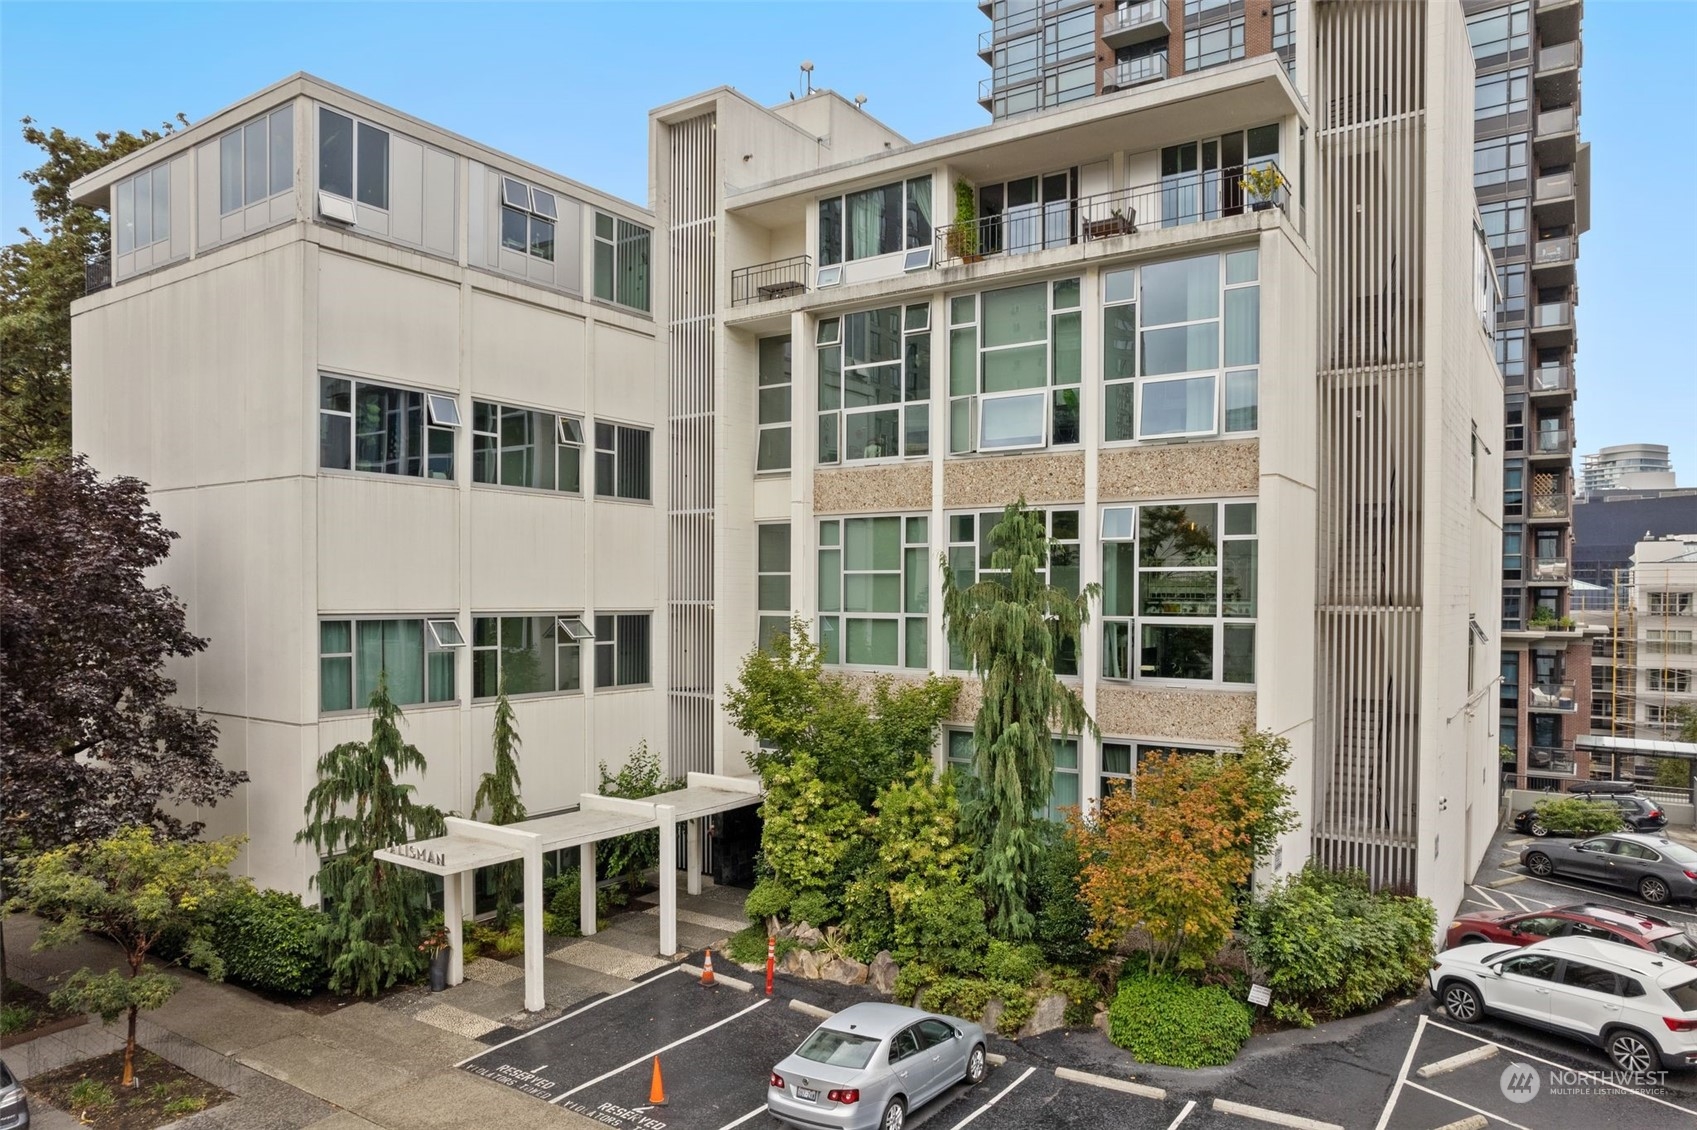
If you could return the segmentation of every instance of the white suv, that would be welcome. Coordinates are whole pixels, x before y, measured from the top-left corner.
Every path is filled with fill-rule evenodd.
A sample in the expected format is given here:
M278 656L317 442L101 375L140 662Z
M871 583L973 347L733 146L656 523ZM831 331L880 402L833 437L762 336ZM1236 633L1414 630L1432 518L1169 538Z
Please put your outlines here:
M1524 947L1487 943L1464 945L1438 953L1430 971L1430 986L1452 1019L1469 1024L1488 1013L1555 1031L1603 1048L1620 1071L1640 1072L1697 1066L1697 969L1650 951L1588 937L1549 938Z

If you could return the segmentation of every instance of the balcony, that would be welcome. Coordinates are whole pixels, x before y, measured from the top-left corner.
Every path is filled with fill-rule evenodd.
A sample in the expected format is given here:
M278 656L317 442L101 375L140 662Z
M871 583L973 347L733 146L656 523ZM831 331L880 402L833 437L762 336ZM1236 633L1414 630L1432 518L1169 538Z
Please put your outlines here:
M1537 286L1569 286L1575 281L1575 262L1577 255L1577 241L1571 234L1540 239L1535 243L1532 267Z
M1530 686L1527 707L1529 711L1551 713L1575 713L1577 709L1574 684L1535 684Z
M1271 161L1182 176L1113 192L1018 207L966 223L942 225L935 230L937 266L976 261L988 256L1022 254L1133 235L1142 230L1177 227L1203 221L1275 209L1289 213L1289 181ZM1267 189L1260 194L1250 190L1249 179L1259 175Z
M1103 74L1103 93L1127 89L1164 79L1168 74L1168 52L1162 51L1137 58L1120 61Z
M1577 154L1577 113L1574 106L1567 106L1539 111L1535 119L1534 145L1539 167L1573 165Z
M1570 564L1567 559L1558 557L1548 558L1539 558L1532 560L1531 581L1535 584L1561 584L1569 581Z
M1570 512L1571 502L1565 493L1548 493L1534 492L1531 497L1529 515L1530 520L1553 520L1566 519Z
M1535 442L1532 454L1534 458L1570 458L1572 453L1571 433L1566 429L1539 429L1535 434Z
M1152 40L1170 38L1166 0L1146 0L1104 13L1102 21L1101 39L1109 47L1115 49L1132 46Z
M1548 347L1572 343L1574 335L1573 303L1569 298L1556 301L1538 303L1532 307L1531 328L1532 336L1540 347Z
M1536 0L1535 11L1536 28L1540 43L1546 45L1571 41L1578 38L1583 6L1582 0Z
M1558 227L1569 227L1574 224L1576 217L1576 178L1572 169L1539 176L1533 184L1533 218L1536 226L1543 228Z
M1565 364L1535 366L1530 372L1528 387L1530 394L1535 397L1541 396L1568 395L1572 390L1572 378L1570 366Z
M732 303L733 307L807 293L811 258L804 254L734 270L731 277Z
M1579 40L1541 47L1538 52L1534 82L1536 91L1542 105L1548 107L1572 105L1578 98L1581 53Z
M108 255L97 259L90 260L85 263L85 296L109 288L112 284L112 258Z

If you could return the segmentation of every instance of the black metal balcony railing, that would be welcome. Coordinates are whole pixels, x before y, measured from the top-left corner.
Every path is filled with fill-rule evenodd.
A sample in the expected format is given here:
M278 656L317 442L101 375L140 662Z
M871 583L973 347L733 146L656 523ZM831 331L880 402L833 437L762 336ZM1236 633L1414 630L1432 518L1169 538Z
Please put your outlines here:
M734 270L731 277L732 307L808 292L810 257L804 254Z
M1030 204L965 223L938 226L936 233L938 266L990 256L1028 253L1133 234L1142 229L1167 228L1276 208L1289 214L1289 181L1273 162L1258 162L1253 165L1182 175L1113 192ZM1256 173L1272 174L1265 179L1269 192L1258 195L1249 191L1244 182Z
M87 261L85 265L85 296L108 288L112 285L112 258L108 255L103 257Z

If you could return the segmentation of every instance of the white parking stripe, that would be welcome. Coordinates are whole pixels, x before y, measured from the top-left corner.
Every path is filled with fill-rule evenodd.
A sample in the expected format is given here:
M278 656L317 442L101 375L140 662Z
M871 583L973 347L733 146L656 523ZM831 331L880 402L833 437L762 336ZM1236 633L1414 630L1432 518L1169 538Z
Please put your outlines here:
M525 1031L521 1034L456 1063L455 1068L462 1067L477 1059L508 1046L563 1021L661 980L664 976L679 971L680 967L673 966L650 978L632 985L631 987L594 1000L557 1018Z
M1499 1042L1431 1019L1429 1024L1433 1027L1501 1048L1519 1059L1531 1059L1566 1072L1570 1071L1593 1082L1681 1112L1697 1115L1697 1108L1683 1106L1617 1083L1594 1071L1572 1068L1529 1051Z
M1385 1130L1403 1087L1428 1021L1427 1017L1423 1014L1418 1017L1417 1027L1408 1049L1389 1098L1376 1125L1375 1130Z
M1454 1097L1414 1082L1410 1080L1409 1087L1446 1101L1494 1121L1500 1122L1514 1130L1532 1130L1530 1128L1474 1106Z
M1025 1071L1016 1079L990 1099L985 1105L972 1112L948 1130L960 1130L975 1120L996 1104L1016 1087L1022 1083L1036 1071L1036 1067L1027 1067Z
M1533 881L1543 885L1557 887L1578 892L1594 900L1636 913L1647 913L1660 917L1684 920L1691 923L1697 923L1697 914L1665 906L1656 906L1636 901L1627 896L1608 890L1577 886L1550 878L1534 878ZM1554 904L1545 902L1546 907ZM1619 906L1621 902L1629 905Z
M770 1003L770 998L762 998L743 1010L645 1054L583 1083L548 1101L557 1103L587 1088L646 1062L665 1052L689 1042L734 1021L751 1012Z
M1195 1100L1188 1101L1179 1114L1169 1125L1167 1130L1175 1130L1195 1108L1196 1104Z
M1477 885L1469 885L1469 889L1473 891L1486 902L1498 910L1504 909L1489 892L1487 889Z
M725 1124L718 1130L728 1130L746 1123L760 1115L767 1112L768 1108L764 1104L729 1123Z

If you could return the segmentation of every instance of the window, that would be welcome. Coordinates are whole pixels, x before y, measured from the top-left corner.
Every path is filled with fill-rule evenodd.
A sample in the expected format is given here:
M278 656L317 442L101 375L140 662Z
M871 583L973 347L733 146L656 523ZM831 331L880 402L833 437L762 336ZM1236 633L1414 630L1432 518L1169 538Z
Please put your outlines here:
M1247 197L1240 183L1244 169L1277 166L1281 153L1281 133L1279 123L1271 123L1202 140L1162 147L1160 162L1161 190L1159 215L1161 226L1169 227L1243 213ZM1251 207L1272 206L1272 200L1259 204L1250 197Z
M1003 521L1004 511L953 514L948 517L949 567L958 586L963 589L983 581L1007 581L1008 572L992 568L994 549L993 530ZM1040 579L1074 596L1080 593L1080 510L1068 508L1043 512L1050 544L1050 558L1038 569ZM1055 670L1060 675L1078 675L1078 658L1071 644L1064 641L1056 655ZM950 666L956 670L967 670L968 657L951 643Z
M1103 508L1102 513L1103 591L1103 679L1154 679L1246 684L1254 682L1257 573L1256 504L1204 502Z
M1646 629L1644 651L1664 654L1688 655L1694 653L1693 634L1692 630L1654 629Z
M1524 254L1526 248L1528 204L1524 197L1480 205L1481 218L1488 246L1494 251Z
M1101 746L1101 768L1100 797L1107 798L1114 789L1134 789L1136 764L1132 745L1126 742L1103 740Z
M1506 974L1546 981L1554 980L1557 961L1554 957L1538 955L1524 955L1510 959L1502 964L1502 972Z
M1522 516L1524 512L1524 465L1517 462L1504 464L1504 517L1515 517Z
M651 432L646 429L597 421L595 425L595 488L597 497L650 501L650 464Z
M1057 823L1065 823L1068 809L1078 809L1081 804L1079 754L1079 742L1077 738L1052 738L1053 770L1049 803L1041 813L1044 818Z
M1467 29L1476 64L1487 65L1518 57L1524 57L1530 48L1529 0L1519 0L1516 3L1471 17L1467 21Z
M1650 615L1668 615L1683 616L1692 614L1693 594L1688 592L1652 592L1647 593L1648 611Z
M455 650L465 644L456 622L446 617L439 619L328 619L320 622L320 669L321 711L328 712L364 709L381 678L386 679L389 696L399 706L455 700Z
M581 494L581 457L584 438L581 418L479 401L473 401L473 482Z
M792 360L791 337L787 336L760 339L758 346L758 422L757 471L788 470L791 466Z
M116 254L123 255L169 240L171 204L169 163L165 163L118 183L116 190Z
M290 189L293 182L293 106L285 107L225 134L220 139L220 213L225 215Z
M1175 438L1254 431L1258 426L1259 308L1258 252L1251 249L1106 272L1103 277L1104 439L1108 441Z
M1288 1L1275 4L1272 11L1272 49L1282 60L1290 80L1294 85L1297 80L1296 45L1294 12L1295 4Z
M1681 693L1689 693L1692 688L1692 671L1684 669L1650 669L1647 673L1648 684L1647 689L1653 691Z
M1241 59L1245 57L1245 20L1241 16L1226 22L1192 28L1187 17L1184 35L1184 69L1187 73Z
M928 608L930 589L928 519L924 517L881 516L822 520L819 526L818 573L818 634L825 664L923 668L928 664Z
M1513 523L1504 525L1503 542L1503 580L1519 581L1523 567L1522 544L1523 533L1521 524Z
M320 375L320 467L445 480L454 479L454 433L460 423L456 405L451 416L446 409L454 403L451 397L406 390L340 377Z
M984 254L1021 253L1069 245L1076 240L1075 219L1077 169L1068 169L1001 182L980 184L978 191L980 221L978 225L979 251Z
M323 191L372 207L386 210L389 206L389 132L321 106L319 118L319 188Z
M1517 932L1541 938L1560 937L1568 923L1568 920L1549 915L1536 915L1522 918L1512 924L1512 928Z
M932 178L928 175L819 201L819 266L824 266L931 245L932 238Z
M757 575L758 645L767 649L775 638L788 635L792 607L791 596L791 531L789 523L757 524Z
M650 681L650 613L645 613L596 614L594 631L596 668L595 683L597 688L647 685Z
M549 614L508 616L475 616L472 623L473 699L492 699L504 689L508 696L581 691L581 643L594 637L579 614Z
M1530 80L1528 68L1519 68L1505 72L1481 76L1476 79L1475 110L1475 121L1527 111Z
M1526 180L1528 168L1528 144L1526 134L1516 134L1493 139L1476 141L1474 147L1474 185L1476 189Z
M555 259L555 242L558 213L557 200L553 192L531 186L512 178L502 176L501 243L503 248L551 262Z
M651 235L649 230L623 218L597 212L594 217L594 297L645 312L650 310L650 269Z
M1515 331L1498 332L1495 344L1497 362L1503 376L1505 384L1512 387L1523 385L1526 373L1526 343L1524 331Z
M973 735L971 731L949 730L946 734L946 744L945 753L947 767L954 770L963 777L973 777L974 749Z
M1077 444L1080 440L1080 379L1082 355L1079 278L1067 278L950 298L950 452L1019 450Z
M1523 263L1506 264L1499 270L1499 293L1498 322L1524 320L1526 313L1527 266Z
M929 451L930 397L930 357L929 306L917 305L856 312L818 323L816 337L818 369L818 463L825 464L871 459L926 455Z

